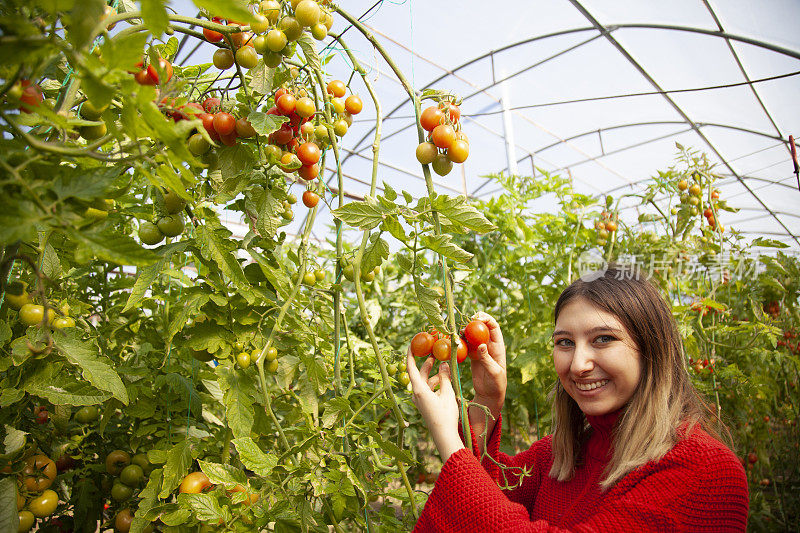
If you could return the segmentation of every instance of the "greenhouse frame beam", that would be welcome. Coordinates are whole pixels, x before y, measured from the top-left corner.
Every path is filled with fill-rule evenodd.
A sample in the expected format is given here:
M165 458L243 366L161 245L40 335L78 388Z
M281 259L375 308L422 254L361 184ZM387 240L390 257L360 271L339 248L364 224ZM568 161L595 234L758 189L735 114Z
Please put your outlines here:
M766 211L770 212L778 223L796 242L800 247L800 239L788 228L744 181L732 167L717 149L703 133L697 125L677 103L667 94L663 94L663 97L677 113L686 120L695 132L739 181L743 187L747 190ZM663 92L662 88L638 61L628 52L624 46L611 35L608 29L604 26L583 6L579 0L569 0L572 5L599 31L603 34L606 38L635 69L657 90ZM723 34L725 32L712 32Z

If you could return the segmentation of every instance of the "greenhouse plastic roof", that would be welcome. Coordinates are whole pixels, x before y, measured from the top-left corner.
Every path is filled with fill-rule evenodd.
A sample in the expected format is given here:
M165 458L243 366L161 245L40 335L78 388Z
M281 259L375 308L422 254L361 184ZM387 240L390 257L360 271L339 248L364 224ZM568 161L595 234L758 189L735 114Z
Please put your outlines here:
M800 3L796 0L670 0L588 0L508 1L491 6L484 1L439 2L406 0L369 2L343 1L341 7L367 24L418 92L426 88L449 90L463 97L462 125L470 140L470 158L445 177L434 176L437 191L485 198L499 192L498 185L482 176L503 171L536 176L541 170L570 177L578 192L598 196L639 191L646 180L675 163L676 143L707 153L724 179L718 183L722 198L741 211L721 214L721 222L751 238L766 237L800 248L800 214L796 209L800 195L789 148L789 134L800 135L800 31ZM417 141L413 107L396 77L366 39L338 16L334 28L368 72L379 95L384 118L378 181L422 197L426 192L421 170L413 155ZM352 199L368 193L376 111L357 75L350 86L363 97L365 108L343 139L345 189ZM335 56L326 66L330 75L348 80L352 69L344 52L327 48ZM635 224L636 209L626 209L622 217ZM331 223L330 213L324 212L317 219ZM331 168L324 177L335 187ZM298 231L303 218L298 216L292 226ZM558 209L554 204L538 206L541 210Z

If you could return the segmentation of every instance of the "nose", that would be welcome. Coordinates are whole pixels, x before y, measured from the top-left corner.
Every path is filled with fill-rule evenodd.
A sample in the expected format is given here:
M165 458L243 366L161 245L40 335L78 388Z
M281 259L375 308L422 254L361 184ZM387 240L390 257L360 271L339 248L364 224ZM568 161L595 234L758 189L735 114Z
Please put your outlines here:
M570 367L570 371L575 375L581 375L590 372L594 367L594 357L590 346L586 343L582 341L577 341L574 348L572 361Z

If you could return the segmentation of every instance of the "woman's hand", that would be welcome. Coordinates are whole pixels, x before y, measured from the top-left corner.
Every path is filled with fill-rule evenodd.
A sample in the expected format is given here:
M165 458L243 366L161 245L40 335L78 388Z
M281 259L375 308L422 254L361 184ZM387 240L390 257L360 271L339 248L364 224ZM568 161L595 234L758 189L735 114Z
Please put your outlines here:
M410 348L407 354L407 370L413 390L413 401L421 413L439 451L442 461L446 462L451 454L464 447L458 433L459 413L459 408L452 385L449 363L440 363L438 374L429 378L429 373L433 365L434 358L429 356L418 371Z
M502 333L499 325L493 317L484 312L478 312L471 318L484 322L489 329L490 337L488 344L480 345L477 350L478 359L471 359L472 380L475 393L475 402L484 405L490 409L495 417L499 415L504 402L507 386L506 363L506 351Z

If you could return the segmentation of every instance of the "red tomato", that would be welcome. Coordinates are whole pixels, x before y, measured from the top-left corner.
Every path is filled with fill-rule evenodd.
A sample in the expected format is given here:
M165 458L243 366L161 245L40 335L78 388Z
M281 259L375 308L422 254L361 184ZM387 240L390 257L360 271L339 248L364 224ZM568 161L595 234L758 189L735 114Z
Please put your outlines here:
M297 172L300 177L308 181L315 179L319 175L320 169L318 164L308 166L304 165L299 168Z
M235 128L238 137L247 138L255 137L257 133L250 122L250 121L245 118L240 118L236 120Z
M296 107L296 100L294 96L290 94L284 94L276 101L276 105L278 109L282 114L287 115L293 113Z
M135 73L134 77L136 82L142 85L156 85L156 81L151 77L146 69L144 69Z
M296 155L303 165L310 166L318 162L321 156L321 152L318 146L312 142L308 142L298 146Z
M221 99L214 97L209 97L202 103L202 107L204 108L206 112L211 113L215 113L221 110Z
M431 351L436 339L433 335L427 332L419 332L412 339L410 348L412 354L416 357L426 357L431 354Z
M231 114L224 112L219 112L214 115L213 124L215 131L222 136L231 134L235 129L235 118Z
M346 87L344 83L340 80L332 80L327 86L327 92L335 97L341 98L345 95L346 91Z
M359 96L355 95L350 95L345 101L345 108L351 115L355 115L361 112L363 108L363 103Z
M309 208L314 208L318 203L320 198L316 193L310 190L306 190L302 196L302 200L304 205Z
M154 80L156 85L162 81L159 78L159 70L161 71L165 78L163 81L166 83L172 78L173 72L173 68L170 62L163 58L159 58L159 68L157 70L152 62L148 65L147 71L150 78Z
M452 103L448 103L447 108L450 120L454 123L460 119L460 108L456 104Z
M469 347L477 349L479 345L488 343L490 338L489 329L483 321L477 320L473 320L467 324L464 330L464 336Z
M455 131L453 127L448 124L440 124L434 128L431 135L431 139L437 147L445 149L449 148L455 140Z
M235 129L229 134L219 136L222 143L227 146L232 146L236 144L237 137L237 133Z
M219 42L223 39L223 35L220 33L203 27L203 34L205 38L208 42Z
M294 136L294 133L291 127L288 123L284 123L278 130L270 134L270 142L281 145L285 145L291 141Z
M420 116L420 123L423 128L428 131L433 131L441 122L444 116L441 110L436 106L432 106L425 109Z
M21 102L20 110L26 113L31 113L33 109L39 106L43 100L43 96L41 88L36 84L25 85L20 98L20 104Z

